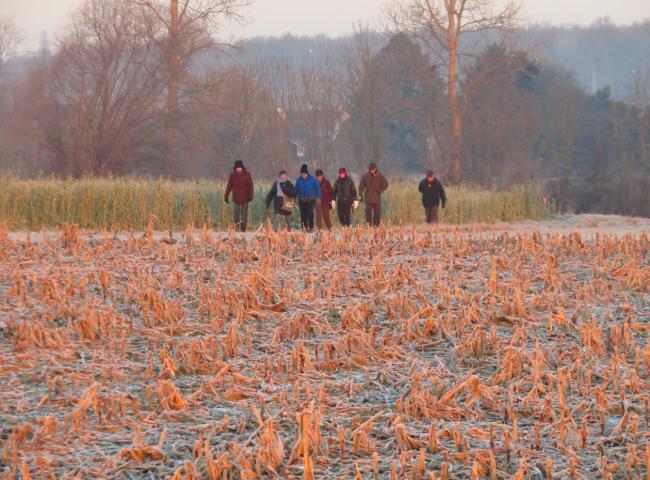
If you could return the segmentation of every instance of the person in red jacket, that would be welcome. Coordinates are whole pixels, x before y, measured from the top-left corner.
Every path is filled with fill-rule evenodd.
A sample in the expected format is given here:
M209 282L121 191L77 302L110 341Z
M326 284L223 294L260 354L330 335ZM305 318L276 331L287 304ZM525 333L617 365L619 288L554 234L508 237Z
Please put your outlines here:
M238 159L234 165L233 172L230 174L224 196L225 203L229 203L229 198L231 191L234 204L234 223L238 231L245 232L247 228L248 212L249 203L253 200L254 192L253 180L251 175L246 169L242 161Z
M330 215L332 196L332 187L330 181L324 177L324 173L321 169L317 169L315 173L316 179L320 182L321 188L321 195L320 204L316 204L316 225L318 229L322 229L323 222L328 230L332 230L332 225Z

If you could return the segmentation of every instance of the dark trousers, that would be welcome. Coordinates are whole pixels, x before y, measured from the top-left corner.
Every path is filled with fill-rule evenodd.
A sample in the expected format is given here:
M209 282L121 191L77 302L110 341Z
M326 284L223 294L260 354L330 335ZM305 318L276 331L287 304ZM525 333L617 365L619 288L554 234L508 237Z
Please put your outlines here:
M348 203L337 203L337 213L340 224L344 227L347 227L351 226L351 212L352 204Z
M234 221L235 227L237 231L244 232L247 230L248 213L248 209L249 201L244 203L235 203L233 207L234 211Z
M366 214L366 220L369 225L379 226L381 222L381 203L372 203L374 204L367 203L365 212Z
M312 231L314 227L314 213L315 201L308 201L306 202L300 201L299 204L302 228L308 231Z
M437 224L438 222L438 215L439 207L437 206L427 206L425 207L426 221L428 224Z
M332 230L332 225L330 217L330 205L323 203L320 205L316 205L315 209L316 217L316 224L317 228L322 229L323 223L328 230Z

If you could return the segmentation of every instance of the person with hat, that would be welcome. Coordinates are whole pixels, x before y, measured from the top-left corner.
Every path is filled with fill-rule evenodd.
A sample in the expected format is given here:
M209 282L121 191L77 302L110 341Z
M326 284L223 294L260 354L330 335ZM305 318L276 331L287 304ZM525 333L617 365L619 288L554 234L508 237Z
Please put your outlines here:
M358 197L356 187L352 178L350 178L346 169L342 167L339 170L338 177L332 190L332 200L331 202L332 208L336 208L339 221L342 227L347 227L351 226L351 211L358 206Z
M365 198L366 207L365 210L367 224L374 226L379 226L381 222L381 195L387 190L389 185L383 174L379 172L376 162L371 162L367 173L362 178L359 187L359 192L362 202Z
M300 211L302 228L308 232L312 232L314 227L314 210L317 203L320 207L321 197L321 186L316 178L309 174L308 167L305 163L300 168L300 177L296 180L295 191L299 206Z
M321 199L320 204L316 206L316 227L321 230L324 222L326 228L331 231L332 225L330 217L330 211L332 207L331 203L332 199L332 186L329 180L325 177L322 169L317 169L315 172L315 178L319 181L321 189Z
M426 178L421 181L419 185L419 191L422 196L422 203L425 210L426 222L429 224L438 224L438 213L440 205L444 209L446 205L447 199L444 187L438 178L436 178L434 171L430 170L426 173Z
M242 160L236 160L233 170L229 177L224 197L225 203L229 203L230 192L232 192L233 201L234 221L236 229L241 232L245 232L247 228L248 214L248 205L253 200L254 192L254 188L252 176L245 167Z

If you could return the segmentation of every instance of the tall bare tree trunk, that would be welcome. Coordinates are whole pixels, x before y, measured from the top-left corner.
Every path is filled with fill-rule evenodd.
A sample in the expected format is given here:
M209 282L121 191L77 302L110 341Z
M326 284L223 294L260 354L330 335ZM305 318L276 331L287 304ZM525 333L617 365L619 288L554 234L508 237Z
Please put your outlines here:
M178 113L178 42L178 35L179 27L178 23L179 15L179 0L171 0L170 9L168 68L168 93L167 104L165 164L166 174L170 176L175 173L175 160L176 134L175 130Z
M647 146L646 142L647 120L647 108L642 107L642 110L640 116L640 130L639 134L640 138L640 157L642 165L645 165L647 161Z
M460 182L462 175L462 166L461 162L462 148L462 126L461 109L459 104L458 85L458 40L456 20L453 10L453 4L448 14L449 21L447 33L448 47L448 86L450 106L450 110L452 117L452 128L451 137L452 141L451 150L451 180L454 182Z
M498 30L507 31L515 28L519 6L513 2L498 10L494 10L494 0L394 0L388 11L389 17L398 29L409 33L422 41L430 47L434 57L447 67L447 85L450 105L451 121L450 129L451 137L450 159L446 162L450 168L449 175L451 181L458 182L462 179L462 145L463 127L461 101L459 94L458 64L459 56L463 54L461 42L461 38L466 34Z

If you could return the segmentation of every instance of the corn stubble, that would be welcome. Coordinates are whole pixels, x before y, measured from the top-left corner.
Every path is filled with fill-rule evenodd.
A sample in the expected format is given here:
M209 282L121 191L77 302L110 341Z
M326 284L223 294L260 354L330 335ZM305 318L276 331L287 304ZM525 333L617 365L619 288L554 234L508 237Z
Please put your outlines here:
M107 478L230 479L287 478L384 479L649 479L650 454L650 301L650 242L647 234L583 238L578 234L506 234L445 228L425 231L411 228L359 229L311 237L297 232L282 237L263 229L250 241L190 228L178 242L154 241L153 230L122 240L106 233L102 240L86 240L77 227L66 225L57 241L13 243L5 230L0 231L0 395L0 479Z

